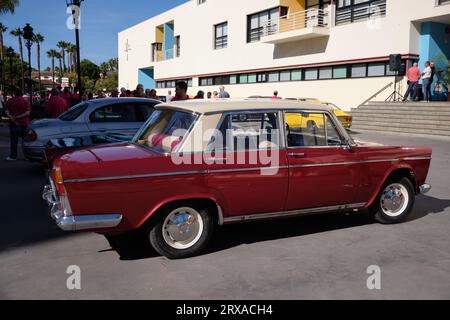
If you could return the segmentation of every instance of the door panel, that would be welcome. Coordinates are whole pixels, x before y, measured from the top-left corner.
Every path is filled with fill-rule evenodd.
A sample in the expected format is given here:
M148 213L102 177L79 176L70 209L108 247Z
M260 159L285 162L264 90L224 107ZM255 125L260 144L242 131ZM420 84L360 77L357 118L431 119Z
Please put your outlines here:
M289 167L289 190L286 205L286 211L292 210L350 204L355 203L357 188L359 183L361 166L359 162L358 154L342 146L342 138L328 114L323 113L285 112L288 150L286 155Z

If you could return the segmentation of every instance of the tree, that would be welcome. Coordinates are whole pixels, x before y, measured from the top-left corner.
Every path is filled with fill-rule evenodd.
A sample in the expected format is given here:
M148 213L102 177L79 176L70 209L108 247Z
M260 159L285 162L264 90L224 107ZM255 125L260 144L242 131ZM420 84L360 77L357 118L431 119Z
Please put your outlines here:
M63 41L59 41L57 44L57 47L61 50L60 53L62 57L63 67L64 72L68 71L67 70L66 68L65 55L66 49L69 44L67 42Z
M81 74L82 77L86 77L94 81L94 82L98 80L99 78L100 70L98 66L90 60L85 59L83 60L82 60L80 64Z
M4 58L3 41L4 43L3 35L7 30L8 28L5 26L0 22L0 89L3 89L4 87L4 75L3 64Z
M52 71L52 87L54 87L55 81L55 59L58 53L56 50L52 49L48 51L47 52L47 56L51 59L52 65L51 69Z
M41 62L40 64L41 56L41 50L40 46L43 41L44 41L44 37L39 33L35 33L33 37L33 41L36 43L37 57L38 74L39 88L39 92L43 91L42 90L41 73Z
M111 91L118 88L118 74L115 72L111 72L108 76L98 80L95 84L95 89L96 91L105 89L110 92Z
M4 62L3 66L4 76L5 90L11 92L15 87L20 87L21 83L20 72L21 65L20 64L20 59L19 55L14 52L11 60L5 53L4 58ZM25 63L25 68L27 68L29 64ZM6 48L3 48L3 51L6 52ZM12 88L11 86L12 83Z
M10 12L10 13L14 13L15 9L15 7L19 5L19 0L0 0L0 15Z
M59 74L59 82L61 86L62 84L63 71L62 60L62 54L59 52L55 50L55 58L58 59L59 63L59 70L58 68Z
M22 29L18 28L16 28L10 32L10 34L18 38L20 54L20 62L21 68L20 73L22 80L22 90L24 93L25 89L24 74L23 69L24 71L23 52L23 48L22 39L23 33Z
M71 72L74 72L76 68L75 68L77 57L76 58L77 53L76 46L73 44L69 43L67 50L69 52L70 64L70 68L69 68Z

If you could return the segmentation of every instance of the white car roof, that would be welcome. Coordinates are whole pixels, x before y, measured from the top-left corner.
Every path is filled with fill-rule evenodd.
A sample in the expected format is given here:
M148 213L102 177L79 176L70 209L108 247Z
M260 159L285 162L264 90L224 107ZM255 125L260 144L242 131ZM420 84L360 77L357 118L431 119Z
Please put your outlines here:
M177 101L169 103L163 103L156 106L155 109L175 109L202 114L209 113L219 113L231 111L266 109L293 109L291 110L302 109L332 112L332 107L324 105L318 103L277 99L246 99L201 99L195 100Z

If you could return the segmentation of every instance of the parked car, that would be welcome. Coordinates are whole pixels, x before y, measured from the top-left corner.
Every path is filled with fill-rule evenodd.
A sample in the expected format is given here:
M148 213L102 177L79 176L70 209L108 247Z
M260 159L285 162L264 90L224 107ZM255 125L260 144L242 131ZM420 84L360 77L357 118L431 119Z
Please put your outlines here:
M57 119L45 119L34 121L29 125L26 136L23 142L23 152L27 160L45 162L45 151L47 148L49 156L64 153L71 149L84 147L98 143L102 143L106 140L113 139L110 137L119 134L123 137L132 137L151 115L154 110L154 106L162 101L139 98L108 98L85 101L75 106L62 115Z
M334 104L330 102L322 101L318 99L314 98L287 98L287 100L295 100L313 103L318 103L326 105L331 107L333 112L338 119L346 129L350 129L352 125L353 117ZM310 125L314 125L321 126L321 124L320 123L310 122L309 126Z
M382 146L355 142L337 119L331 107L320 104L281 100L204 101L196 100L157 105L155 112L130 142L91 147L69 153L55 159L48 186L44 188L43 197L50 204L50 214L61 229L68 231L93 231L112 237L137 229L145 231L146 238L159 253L170 258L183 258L199 254L207 245L216 225L333 212L359 211L367 208L377 221L388 224L405 221L412 212L416 194L427 192L431 188L426 182L432 151L429 147ZM326 125L320 129L289 126L286 122L293 115L300 117L324 117Z

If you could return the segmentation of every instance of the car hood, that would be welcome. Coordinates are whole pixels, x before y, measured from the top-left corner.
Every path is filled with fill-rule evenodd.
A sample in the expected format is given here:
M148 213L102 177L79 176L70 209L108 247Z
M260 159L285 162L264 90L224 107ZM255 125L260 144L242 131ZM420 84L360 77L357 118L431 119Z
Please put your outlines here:
M349 117L352 116L347 113L341 110L334 109L333 112L337 117Z

